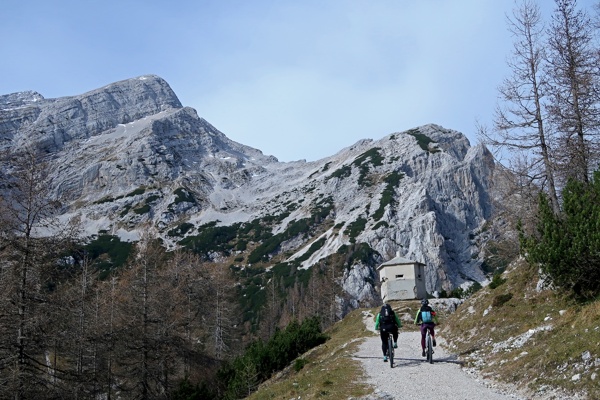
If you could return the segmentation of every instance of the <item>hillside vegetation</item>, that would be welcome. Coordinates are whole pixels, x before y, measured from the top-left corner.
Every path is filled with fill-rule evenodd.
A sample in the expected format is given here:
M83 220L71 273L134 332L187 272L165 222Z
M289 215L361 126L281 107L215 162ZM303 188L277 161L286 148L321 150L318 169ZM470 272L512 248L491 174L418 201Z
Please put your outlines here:
M307 352L284 370L259 387L257 391L247 398L252 400L267 399L288 399L301 397L302 399L319 398L333 398L338 399L364 396L373 391L365 383L363 372L359 364L351 359L351 355L355 352L361 339L372 334L365 327L363 320L364 308L352 312L325 332L331 337L327 342Z
M275 399L340 399L359 398L373 393L375 389L366 383L366 376L359 362L351 357L356 353L359 344L364 338L374 336L373 332L367 328L368 324L374 325L374 317L379 310L379 307L356 309L325 332L330 338L327 342L309 351L292 363L283 371L259 387L248 399L254 400ZM398 301L390 303L403 323L402 331L410 331L419 329L413 324L414 315L420 305L419 301ZM440 310L439 314L444 321L451 316L446 310Z
M448 351L457 354L466 369L476 372L485 379L514 386L529 399L562 399L566 398L595 399L600 398L600 302L581 304L542 285L537 270L518 260L510 266L505 273L467 299L452 313L441 310L439 337L446 341ZM327 331L330 338L326 343L306 353L280 373L262 385L248 398L253 400L266 399L360 398L374 392L374 388L368 386L359 362L351 358L362 338L374 335L365 327L365 319L372 319L378 308L355 310ZM403 321L403 330L414 330L411 319L419 305L417 301L391 303Z
M484 377L515 385L538 398L600 398L600 302L579 303L548 288L543 288L538 270L519 260L507 270L494 288L486 287L464 302L446 322L440 333L451 344L450 349L461 355L466 367L478 369Z

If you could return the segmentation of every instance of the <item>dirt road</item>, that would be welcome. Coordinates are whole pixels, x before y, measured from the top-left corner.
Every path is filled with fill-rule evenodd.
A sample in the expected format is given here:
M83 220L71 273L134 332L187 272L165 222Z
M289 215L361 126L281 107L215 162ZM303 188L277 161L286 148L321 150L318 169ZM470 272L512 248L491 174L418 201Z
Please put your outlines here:
M508 393L502 393L497 389L487 386L475 377L462 370L456 356L445 353L442 347L442 338L438 339L438 347L435 348L434 363L430 364L425 361L425 357L421 357L420 332L401 332L398 341L398 348L395 353L395 368L390 368L389 362L383 362L383 358L380 339L378 335L366 339L360 346L358 352L354 355L354 359L359 360L369 378L367 382L376 388L376 393L370 399L408 399L445 400L449 399L472 400L488 399L489 400L524 399L516 394Z

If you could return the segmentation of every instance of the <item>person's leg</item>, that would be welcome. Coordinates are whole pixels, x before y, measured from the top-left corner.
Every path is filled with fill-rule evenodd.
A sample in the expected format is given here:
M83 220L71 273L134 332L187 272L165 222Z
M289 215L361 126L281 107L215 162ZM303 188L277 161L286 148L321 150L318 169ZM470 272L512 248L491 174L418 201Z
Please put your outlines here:
M394 348L397 348L397 343L399 334L397 326L393 332L393 336Z
M383 356L385 357L387 354L388 347L387 344L387 332L385 332L382 330L380 330L380 336L382 343L382 348Z
M427 326L426 324L421 324L420 328L421 334L421 342L422 352L422 356L425 356L425 341Z
M433 324L431 324L430 328L430 332L432 339L434 348L436 346L435 331L434 327L436 326Z

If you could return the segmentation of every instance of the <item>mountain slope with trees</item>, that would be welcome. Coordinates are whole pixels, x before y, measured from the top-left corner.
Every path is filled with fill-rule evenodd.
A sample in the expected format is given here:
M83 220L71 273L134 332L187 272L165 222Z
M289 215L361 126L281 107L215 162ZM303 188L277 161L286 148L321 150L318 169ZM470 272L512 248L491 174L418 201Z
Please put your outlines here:
M255 341L277 337L277 330L318 316L321 329L333 326L353 309L379 304L377 265L399 253L427 264L426 279L428 293L469 295L492 279L485 291L512 288L493 297L488 315L530 301L550 301L555 296L567 299L558 332L594 339L596 328L583 320L597 321L598 277L598 111L600 96L595 21L572 0L558 0L548 29L543 27L536 3L526 0L516 8L510 26L516 36L513 75L503 87L495 127L481 132L489 147L512 157L497 164L485 144L471 145L463 134L432 124L390 134L379 140L363 140L321 161L281 163L257 150L232 141L180 102L164 80L150 75L118 82L82 95L49 100L34 91L0 96L0 310L0 369L0 398L83 398L88 397L167 398L184 383L198 384ZM597 379L578 372L577 351L585 364L598 358L598 349L588 345L551 359L543 358L554 349L522 356L525 372L541 360L563 363L548 371L550 383L568 386L568 372L573 382ZM516 270L534 280L536 270L551 289L541 297L529 296L531 287L503 285L503 271L520 256L529 264ZM498 343L509 341L495 325L483 325L483 336L462 332L458 336ZM523 324L510 322L504 333L521 337ZM542 335L537 313L532 335ZM553 310L537 309L555 319Z

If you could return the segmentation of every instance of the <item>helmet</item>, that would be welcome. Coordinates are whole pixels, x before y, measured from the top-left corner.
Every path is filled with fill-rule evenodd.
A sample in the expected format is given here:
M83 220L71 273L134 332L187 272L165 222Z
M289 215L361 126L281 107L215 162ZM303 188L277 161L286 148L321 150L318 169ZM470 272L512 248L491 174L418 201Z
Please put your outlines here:
M429 304L428 300L426 299L422 299L421 302L422 305L424 306Z

